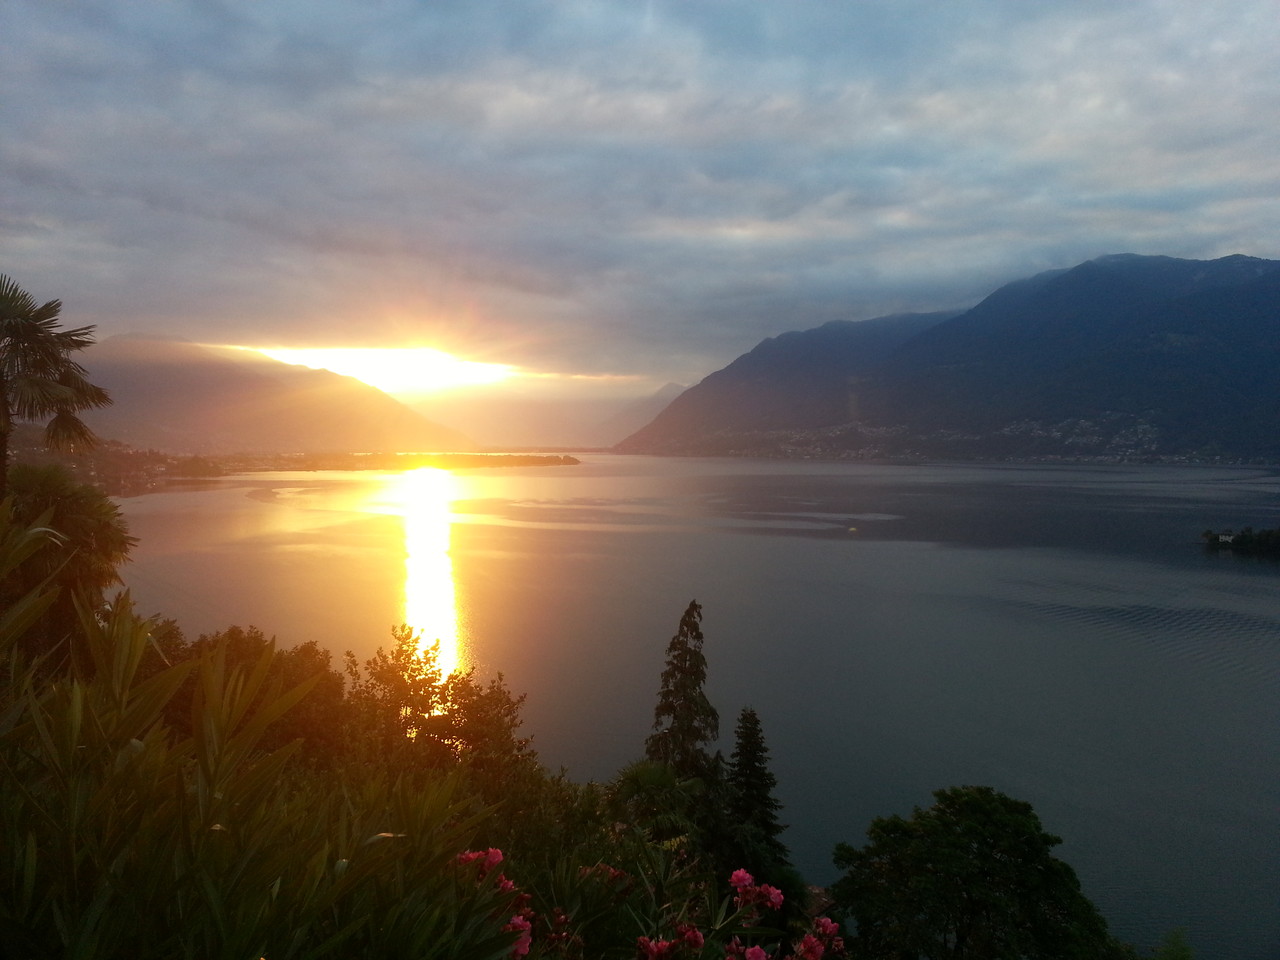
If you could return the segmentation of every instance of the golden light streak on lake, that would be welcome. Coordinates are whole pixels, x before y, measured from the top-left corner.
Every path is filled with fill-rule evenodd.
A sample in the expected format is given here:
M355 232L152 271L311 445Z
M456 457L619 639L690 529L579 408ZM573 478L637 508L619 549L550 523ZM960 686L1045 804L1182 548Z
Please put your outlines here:
M443 676L467 667L467 658L461 642L450 545L453 521L451 506L457 494L456 480L449 471L433 468L422 468L404 473L396 482L395 497L402 511L405 545L404 621L421 637L420 648L424 650L439 641L438 661Z

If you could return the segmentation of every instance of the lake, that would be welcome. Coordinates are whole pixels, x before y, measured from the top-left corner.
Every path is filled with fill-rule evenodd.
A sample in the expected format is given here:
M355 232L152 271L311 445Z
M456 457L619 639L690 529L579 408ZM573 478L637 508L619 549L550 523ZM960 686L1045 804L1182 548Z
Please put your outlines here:
M984 783L1032 804L1116 933L1146 949L1174 926L1185 926L1199 960L1278 960L1280 950L1280 565L1204 552L1198 538L1203 528L1280 527L1280 474L1263 468L1185 466L877 465L588 455L580 466L461 471L268 473L225 478L120 501L131 532L141 540L123 574L142 612L174 616L190 635L253 624L286 645L314 638L330 650L368 656L403 621L443 639L450 657L529 695L522 716L543 761L580 779L605 779L643 752L667 644L691 598L703 604L709 695L719 711L727 754L738 711L750 704L763 722L794 860L812 883L834 880L830 849L840 840L860 845L870 819L929 805L934 788Z

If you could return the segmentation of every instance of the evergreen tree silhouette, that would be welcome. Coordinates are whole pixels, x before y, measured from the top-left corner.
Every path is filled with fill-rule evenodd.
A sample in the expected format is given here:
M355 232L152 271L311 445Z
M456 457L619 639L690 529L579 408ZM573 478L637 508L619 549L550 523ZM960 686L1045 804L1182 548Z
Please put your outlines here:
M691 602L682 617L677 631L668 645L666 665L661 676L661 686L655 712L653 732L646 740L646 759L669 765L681 778L696 777L706 780L714 777L716 762L707 752L706 746L716 740L719 734L719 717L704 691L707 667L702 648L704 638L700 628L701 608L696 600Z
M777 819L782 806L773 794L777 782L768 765L769 755L758 714L750 707L743 707L735 729L735 743L728 769L730 815L739 839L740 855L751 868L767 875L776 875L774 868L788 866L788 850L778 838L786 826Z

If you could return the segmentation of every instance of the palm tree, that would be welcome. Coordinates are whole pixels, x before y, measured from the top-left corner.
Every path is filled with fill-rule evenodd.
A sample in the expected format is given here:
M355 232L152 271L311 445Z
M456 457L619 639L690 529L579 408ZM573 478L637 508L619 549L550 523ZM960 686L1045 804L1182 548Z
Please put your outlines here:
M105 390L88 382L85 369L71 358L71 354L93 343L92 326L59 330L61 303L57 299L40 305L16 281L0 273L0 500L6 495L10 438L16 421L46 420L45 443L52 448L74 449L78 445L92 445L97 438L76 414L83 410L105 406L111 402Z
M129 535L118 507L98 488L78 482L64 466L17 464L10 470L8 503L15 523L50 529L57 538L0 578L0 607L41 588L57 588L58 595L28 629L24 642L30 654L46 654L48 666L58 667L69 651L69 637L79 629L78 602L96 610L103 602L105 589L119 582L118 569L137 540Z

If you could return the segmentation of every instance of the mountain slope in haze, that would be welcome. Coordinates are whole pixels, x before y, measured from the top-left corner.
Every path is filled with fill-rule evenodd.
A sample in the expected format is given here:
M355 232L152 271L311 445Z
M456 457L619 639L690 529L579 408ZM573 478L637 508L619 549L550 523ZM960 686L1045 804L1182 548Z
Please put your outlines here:
M597 442L603 446L609 446L641 429L661 413L684 392L685 388L678 384L668 382L652 394L624 402L605 418L595 423L593 428Z
M206 347L186 342L121 336L104 339L85 350L82 359L92 381L108 390L114 402L111 406L83 416L98 435L135 446L177 453L227 453L260 452L287 453L468 451L476 448L468 438L429 421L386 394L358 380L329 372L285 364L252 352Z
M683 392L650 423L617 445L619 452L722 452L721 443L744 433L827 426L844 423L858 416L852 385L882 365L893 352L916 335L954 316L954 312L897 315L858 322L834 321L809 331L789 332L764 341L726 367Z
M1240 256L1205 261L1117 254L1007 284L971 309L923 329L896 346L855 380L841 377L822 362L808 361L785 373L792 386L767 402L771 412L751 418L753 425L701 401L697 432L658 430L662 417L621 447L636 452L730 452L769 455L990 457L1101 456L1280 458L1280 407L1274 380L1280 365L1280 262ZM842 389L848 414L837 424L829 414L777 421L776 409L797 409L817 390L836 396ZM705 381L731 374L746 356ZM736 375L739 390L749 394L749 381ZM824 328L795 336L811 338Z
M681 386L668 383L655 392L640 396L616 396L585 393L581 396L543 395L530 391L494 389L466 394L441 392L411 403L411 407L432 420L452 427L480 441L486 448L500 450L608 448L647 424L683 390Z

